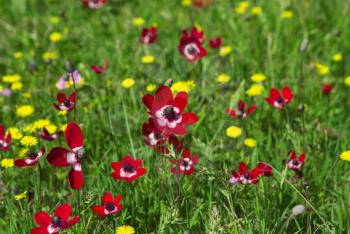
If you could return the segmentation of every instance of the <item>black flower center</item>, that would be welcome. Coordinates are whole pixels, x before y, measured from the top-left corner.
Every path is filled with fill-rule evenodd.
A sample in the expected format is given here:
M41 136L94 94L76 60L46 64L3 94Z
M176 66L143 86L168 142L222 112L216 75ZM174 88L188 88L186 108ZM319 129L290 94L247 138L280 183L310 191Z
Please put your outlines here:
M110 212L115 210L115 205L111 202L107 202L105 205L105 209Z
M30 150L27 155L29 155L27 156L31 159L35 159L37 157L37 153L35 151L31 150Z
M163 111L163 115L167 120L171 122L176 120L179 119L180 116L175 111L173 106L167 106Z
M198 52L199 52L197 48L195 47L197 46L195 46L191 44L191 46L190 44L187 48L187 53L193 56L197 56Z
M246 172L245 174L244 172L244 178L247 179L251 179L251 177L249 173L250 172Z
M296 160L296 159L292 161L292 163L294 166L298 166L300 162L298 161L300 160Z
M51 218L53 227L57 228L61 228L65 225L65 221L63 220L61 220L61 218L57 216L55 216Z
M71 102L67 99L63 102L64 106L66 106L67 108L71 107Z
M280 98L279 96L277 100L276 100L278 104L282 104L281 105L285 103L284 99L280 96Z
M188 161L183 160L181 163L181 165L185 167L186 169L188 167L189 163Z
M135 170L134 166L128 163L124 163L123 166L123 170L129 173L133 173Z

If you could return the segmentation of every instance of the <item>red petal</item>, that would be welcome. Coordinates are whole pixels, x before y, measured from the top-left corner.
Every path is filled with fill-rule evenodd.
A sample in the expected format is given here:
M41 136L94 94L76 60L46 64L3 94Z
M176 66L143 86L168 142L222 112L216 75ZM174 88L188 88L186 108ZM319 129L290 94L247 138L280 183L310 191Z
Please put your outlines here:
M119 204L122 199L122 195L120 194L116 196L113 202L115 205L119 205Z
M167 130L169 131L167 132L169 136L169 133L172 133L176 135L185 135L187 131L186 132L186 128L182 125L178 125L172 130L170 132L168 128Z
M69 101L75 103L76 99L76 94L77 96L76 92L74 92L70 95L69 100Z
M302 163L304 163L306 157L304 153L299 156L299 161Z
M295 151L291 150L287 153L290 155L291 155L289 160L293 160L296 159L296 155Z
M38 225L43 226L49 226L49 225L51 222L51 218L49 214L45 212L41 211L36 213L35 212L34 219L35 221Z
M282 91L282 96L283 98L287 103L291 101L294 95L291 90L288 86L287 86L283 88Z
M182 115L182 121L181 123L185 125L190 125L195 124L198 120L198 116L196 114L192 113L185 113L183 114Z
M146 107L150 110L151 110L153 101L154 101L154 97L150 94L145 94L142 99L143 102Z
M14 166L21 167L30 166L33 164L29 164L25 162L27 161L23 159L19 159L15 160L14 164L16 165Z
M81 129L76 123L72 122L70 122L67 126L65 133L65 138L68 145L71 149L77 148L78 147L82 147L84 142L84 136Z
M252 114L255 110L256 109L256 105L254 104L250 106L247 111L247 115L248 115Z
M102 203L105 204L109 202L113 202L114 198L113 200L113 195L111 193L107 192L105 192L102 198Z
M244 162L240 162L238 169L240 174L244 174L244 173L248 172L248 169L245 163Z
M80 221L80 217L79 216L75 216L75 217L67 221L67 223L65 224L63 228L68 228L75 224L76 223Z
M31 234L49 234L48 229L47 231L47 227L35 227L31 229Z
M65 203L57 207L54 213L54 215L59 217L61 219L65 221L69 218L72 212L72 208L69 204Z
M160 86L157 91L156 94L156 95L152 104L151 113L154 113L162 107L168 104L169 104L170 100L171 102L173 98L172 92L169 87L165 86Z
M5 136L5 133L4 126L0 124L0 140L3 140Z
M101 217L105 217L106 215L104 211L104 206L93 206L92 209L93 212L97 214Z
M193 155L191 158L192 163L195 164L197 163L199 159L198 155Z
M188 102L188 96L186 92L179 92L176 96L174 100L174 106L178 108L179 108L180 112L181 113L182 113L186 106Z
M76 190L81 189L84 183L84 177L82 171L73 170L75 169L73 167L69 172L68 176L68 180L70 185L72 189Z
M47 159L50 164L57 167L66 167L70 165L67 162L67 153L70 152L66 149L61 147L56 147L52 149L47 156Z

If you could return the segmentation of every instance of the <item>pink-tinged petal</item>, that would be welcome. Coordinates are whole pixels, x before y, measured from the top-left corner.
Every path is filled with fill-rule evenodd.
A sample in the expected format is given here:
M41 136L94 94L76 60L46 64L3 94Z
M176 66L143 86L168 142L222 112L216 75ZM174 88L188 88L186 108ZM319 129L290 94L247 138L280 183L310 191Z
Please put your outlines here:
M290 155L291 155L289 160L292 160L296 159L296 152L292 150L291 150L287 153Z
M31 234L49 234L47 227L35 227L31 229Z
M66 97L64 93L58 93L57 96L57 100L59 103L63 103L66 99Z
M162 107L168 104L172 101L173 97L172 92L169 87L165 86L160 86L157 91L156 94L156 95L152 104L151 112L152 114L159 110Z
M179 92L176 96L174 100L174 106L178 108L179 108L180 112L181 113L182 113L186 106L188 102L188 96L186 92Z
M76 92L74 92L70 95L69 100L69 101L75 103L76 99L76 94L77 96Z
M283 88L281 94L283 98L286 102L287 103L291 101L294 95L291 90L288 86L284 87Z
M245 163L244 162L240 162L238 169L240 174L244 174L244 173L248 172L248 169Z
M97 214L101 217L106 217L106 213L105 215L104 208L105 210L104 206L93 206L92 209L93 212Z
M49 163L53 166L60 167L65 167L69 166L68 162L67 161L67 153L70 152L66 149L61 147L56 147L52 149L51 150L47 156L47 159Z
M80 217L78 216L73 217L72 219L68 220L66 224L65 224L63 228L68 228L80 221Z
M107 192L105 192L102 198L102 203L105 204L109 202L113 202L114 201L113 196L111 193Z
M65 221L69 218L72 212L72 208L69 204L65 203L57 207L54 213L54 215Z
M82 147L84 143L84 137L83 133L81 129L76 123L72 122L70 122L67 126L65 133L65 138L68 145L71 149Z
M69 172L68 177L68 181L72 189L77 190L82 188L84 183L84 177L82 171L74 170L74 168L72 168Z
M142 99L143 102L146 107L150 110L152 109L152 104L154 100L154 97L150 94L145 94Z
M248 115L252 114L255 110L256 109L256 105L254 104L250 106L247 111L247 115Z
M18 159L14 161L15 166L20 167L30 166L33 164L29 164L25 161L27 160L22 159Z
M186 113L182 114L182 119L181 123L185 125L191 125L195 124L198 120L198 116L194 113Z
M35 221L38 225L43 226L49 226L51 222L51 218L49 214L45 212L41 211L36 213L35 212L34 219Z
M306 158L305 154L304 153L299 156L299 160L301 163L305 163L304 162Z
M172 131L171 133L175 134L176 135L186 135L187 130L186 129L185 127L181 125L177 125ZM169 134L166 135L170 135L170 132L165 132Z

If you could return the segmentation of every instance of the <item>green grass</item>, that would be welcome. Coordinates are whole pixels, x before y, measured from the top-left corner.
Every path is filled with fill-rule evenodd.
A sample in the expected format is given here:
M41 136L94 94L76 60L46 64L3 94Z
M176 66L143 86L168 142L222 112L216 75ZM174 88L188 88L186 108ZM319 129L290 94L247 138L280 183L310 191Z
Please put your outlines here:
M350 188L349 183L349 163L339 160L339 154L349 148L349 88L342 82L350 73L349 59L350 49L350 2L345 0L250 1L250 6L260 5L264 12L259 16L235 14L233 9L240 1L216 0L210 7L192 11L194 24L202 26L207 39L205 45L209 53L207 57L191 65L180 57L177 48L181 30L192 27L188 8L181 6L180 1L158 0L150 1L110 0L107 6L95 11L82 8L79 1L58 1L0 0L0 76L17 72L22 78L23 88L9 97L0 97L0 124L21 129L38 119L47 118L58 127L66 123L66 117L57 115L57 111L52 107L57 91L54 84L65 71L65 62L75 63L87 83L78 90L77 123L81 124L86 140L87 157L83 163L85 182L81 195L81 221L65 233L113 233L110 219L99 219L91 210L91 206L100 202L100 198L106 191L123 195L123 210L116 218L117 225L126 224L133 226L138 233L346 233L349 225ZM140 100L148 84L161 85L169 79L176 81L193 79L197 85L189 94L189 104L185 110L197 113L200 120L188 129L184 144L200 157L196 173L187 177L171 175L169 165L142 141L141 126L147 119L147 111ZM0 230L4 233L28 233L34 225L34 213L40 210L37 204L38 168L14 168L1 168L0 209ZM77 214L77 192L67 189L66 175L69 169L52 168L44 158L40 160L43 170L42 192L43 196L42 209L51 213L58 204L68 201L74 208L73 214ZM263 178L257 186L230 185L227 181L241 160L253 167L261 160L274 166L273 177ZM112 179L110 163L119 160L127 153L142 158L148 173L131 185ZM138 40L140 29L131 23L134 17L144 17L147 26L157 23L159 34L157 42L146 49L156 58L155 63L146 65L140 62L145 50ZM288 106L289 124L286 120L286 113L273 108L263 101L271 87L290 86L296 95ZM254 114L242 122L230 119L225 113L233 94L249 103L256 103L258 107ZM284 161L290 149L307 154L302 180L292 183L293 172L285 171ZM244 92L252 83L249 78L253 73L264 73L267 77L264 94L256 97L245 96ZM222 35L224 45L231 46L233 50L229 57L221 58L207 44L208 39ZM15 115L16 105L29 104L35 107L35 113L26 119ZM244 126L245 131L238 139L227 138L225 130L229 125ZM107 59L111 65L105 74L99 76L90 71L89 64L102 64ZM54 44L49 41L49 34L54 31L63 33L65 27L70 30L63 40ZM222 72L232 76L227 89L222 89L215 79ZM10 152L2 158L16 158L23 146L13 139ZM329 66L331 72L325 76L319 75L312 65L317 62ZM48 50L56 51L60 56L50 63L44 62L41 55ZM302 215L291 217L291 208L298 204L305 204L306 210ZM130 89L121 88L121 80L133 76L136 84ZM326 81L336 87L328 97L322 94L321 87ZM257 140L257 147L250 149L242 144L246 136ZM290 20L282 20L280 16L284 9L291 9L295 16ZM336 63L330 59L335 52L343 53L343 61ZM29 194L28 198L16 201L13 196L26 190ZM40 142L48 151L61 143L57 141L52 143ZM50 24L50 16L60 16L61 23L57 25ZM32 74L28 68L30 61L35 61L38 69ZM301 42L307 38L308 43L304 54L300 50ZM14 59L12 54L17 51L23 51L23 59ZM32 97L28 100L21 96L24 91L31 91ZM298 112L298 104L307 104L305 113ZM244 89L237 91L241 82Z

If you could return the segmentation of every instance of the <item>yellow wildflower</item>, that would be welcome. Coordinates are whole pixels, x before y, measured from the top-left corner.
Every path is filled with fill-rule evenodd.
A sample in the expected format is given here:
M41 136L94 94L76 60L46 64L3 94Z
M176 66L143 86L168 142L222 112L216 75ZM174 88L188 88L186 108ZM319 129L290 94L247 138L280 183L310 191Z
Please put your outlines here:
M66 116L68 112L67 110L61 110L57 112L58 114L58 115L62 116Z
M224 84L228 83L230 80L231 79L229 75L225 74L220 74L217 78L217 82Z
M329 72L329 67L321 64L320 63L316 63L315 66L319 73L319 74L324 75L328 74Z
M332 58L333 61L336 62L342 61L343 58L341 53L337 53L333 55Z
M151 84L147 86L146 89L148 92L151 92L155 90L156 88L156 86L152 84Z
M243 1L239 3L238 6L234 9L237 14L244 14L249 6L249 1Z
M21 139L20 143L25 146L35 146L38 142L38 141L35 137L31 136L25 136Z
M143 18L139 17L133 19L133 24L136 26L140 26L144 24L145 22L145 20Z
M347 76L344 80L345 85L350 86L350 76Z
M264 87L260 84L254 84L246 91L246 95L251 96L257 96L261 95L264 89Z
M261 82L265 80L266 80L266 76L264 74L260 73L255 73L257 74L254 74L251 76L251 80L255 82Z
M134 234L135 232L134 228L128 225L123 225L119 227L118 227L115 232L115 234Z
M14 166L14 159L5 158L1 160L1 166L5 168L9 168Z
M150 55L146 55L144 56L143 56L141 61L143 62L141 63L150 64L148 63L153 63L154 61L154 56Z
M18 154L19 157L22 158L26 157L28 152L29 152L29 149L28 148L24 148L20 150Z
M122 87L127 88L127 89L132 87L135 83L134 79L130 78L126 78L128 79L124 79L122 82Z
M27 99L29 99L31 97L31 93L29 92L24 92L23 94L22 92L22 97L23 97Z
M18 74L11 74L7 75L4 75L2 78L3 82L8 83L12 83L19 82L21 80L21 76Z
M51 18L50 16L50 20L51 24L55 25L60 23L60 18L56 16L52 16Z
M36 128L34 124L29 124L25 126L24 131L25 132L33 133L36 132Z
M20 200L26 197L27 195L27 191L25 191L19 194L15 195L15 200Z
M60 130L64 132L66 130L67 126L67 124L65 124L61 126L60 129Z
M257 144L255 139L251 138L248 138L244 140L244 145L246 145L248 147L252 148L256 147L256 143Z
M15 59L19 59L23 57L23 52L18 51L13 54L13 55Z
M251 9L251 14L258 16L259 15L262 13L262 8L258 6L256 6Z
M45 127L50 134L52 134L56 132L57 130L57 126L53 124L52 124L45 126Z
M181 2L182 6L187 7L191 6L192 4L192 0L182 0Z
M226 131L226 135L231 138L235 138L239 137L242 133L242 129L236 126L231 126L227 128Z
M62 40L62 34L58 32L52 32L49 37L51 41L55 43Z
M12 139L19 140L21 138L22 138L23 135L20 130L16 127L12 127L8 129L8 132L10 132Z
M172 92L187 92L187 93L195 88L195 82L193 80L190 80L186 81L179 81L174 83L171 87Z
M340 158L343 160L350 161L350 150L346 151L345 151L341 153Z
M45 52L42 56L43 59L47 61L53 60L57 58L58 56L56 52L52 52L48 51L49 52Z
M29 116L33 114L34 110L33 106L29 105L23 105L16 108L16 115L21 117L25 117Z
M36 121L33 123L33 124L36 129L42 129L42 128L47 126L51 124L50 120L46 119L40 119Z
M21 82L14 82L16 83L12 83L11 88L13 91L22 89L23 86Z
M232 49L230 46L223 46L225 47L221 47L219 51L219 56L224 57L231 53Z
M284 10L281 14L282 19L286 19L287 20L292 19L294 14L293 11L288 10Z

